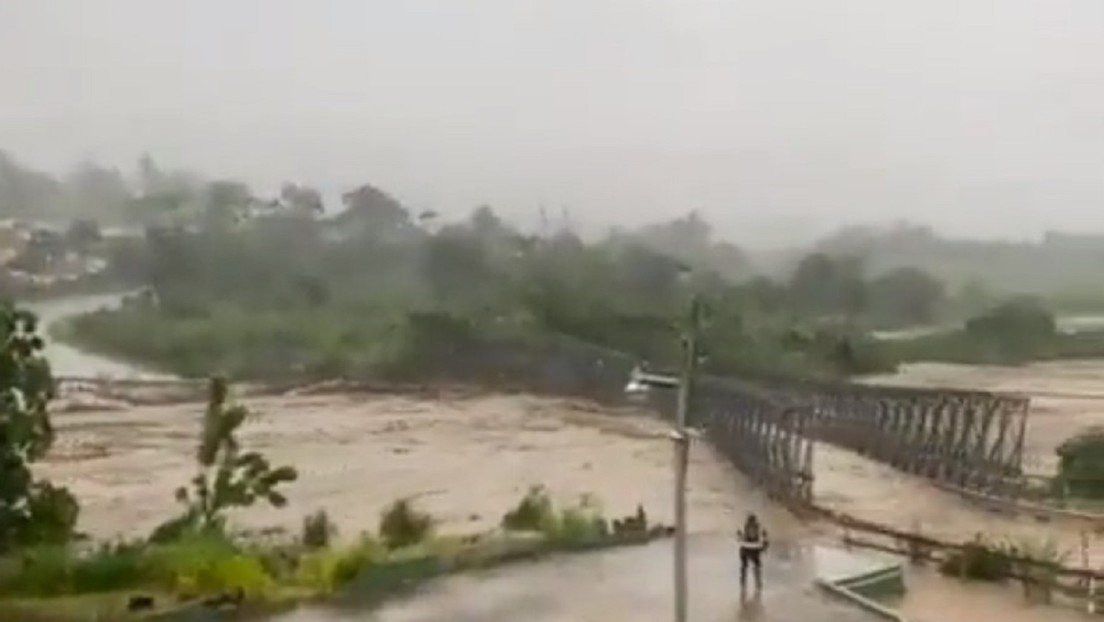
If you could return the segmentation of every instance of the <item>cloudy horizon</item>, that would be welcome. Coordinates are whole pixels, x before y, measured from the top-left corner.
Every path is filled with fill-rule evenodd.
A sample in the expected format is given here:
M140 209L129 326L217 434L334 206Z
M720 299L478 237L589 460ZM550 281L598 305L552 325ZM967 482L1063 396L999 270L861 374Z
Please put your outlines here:
M541 205L592 231L700 211L728 239L758 247L801 242L846 224L906 220L924 223L954 237L1037 237L1046 229L1104 232L1104 35L1104 4L1094 0L896 3L868 0L829 4L803 0L765 2L568 0L524 3L508 0L259 2L129 0L0 2L0 148L31 166L59 173L85 158L129 170L144 151L166 165L243 180L266 192L288 179L316 185L331 193L366 181L385 189L413 207L457 215L486 202L514 221L531 222Z

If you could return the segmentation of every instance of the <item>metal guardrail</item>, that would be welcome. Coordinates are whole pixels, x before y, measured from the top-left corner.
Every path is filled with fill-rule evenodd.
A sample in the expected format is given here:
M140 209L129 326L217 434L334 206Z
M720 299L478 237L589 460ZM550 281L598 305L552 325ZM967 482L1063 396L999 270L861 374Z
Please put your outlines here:
M822 589L835 596L851 602L883 619L893 622L907 622L905 618L897 611L861 594L845 581L831 581L823 579L816 579L815 584ZM902 569L898 566L894 568L885 570L886 576L875 577L879 580L900 581Z

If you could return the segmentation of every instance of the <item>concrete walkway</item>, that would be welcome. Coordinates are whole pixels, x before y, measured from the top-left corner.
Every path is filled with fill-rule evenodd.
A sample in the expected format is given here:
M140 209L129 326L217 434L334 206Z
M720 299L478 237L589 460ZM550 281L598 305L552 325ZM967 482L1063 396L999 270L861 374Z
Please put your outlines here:
M559 622L659 621L672 619L671 542L665 541L649 545L594 553L562 556L538 563L510 565L482 572L464 574L433 582L412 596L390 602L372 612L309 607L278 617L277 622L496 622L500 621ZM738 568L732 542L719 536L692 536L690 543L690 621L699 622L754 620L765 622L793 622L809 620L824 622L870 622L875 617L821 593L812 583L814 576L848 571L857 561L838 553L819 550L771 550L765 569L764 588L758 599L750 594L742 601L738 584Z

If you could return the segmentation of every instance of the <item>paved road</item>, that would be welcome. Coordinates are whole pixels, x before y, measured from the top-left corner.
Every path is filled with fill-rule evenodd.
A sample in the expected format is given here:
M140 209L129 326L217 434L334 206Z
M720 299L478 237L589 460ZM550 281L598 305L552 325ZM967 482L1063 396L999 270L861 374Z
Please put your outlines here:
M559 557L544 562L510 566L452 577L431 583L411 597L393 601L373 612L307 608L280 616L275 622L492 622L507 621L546 622L598 622L672 619L671 545L669 541L646 546ZM715 536L695 536L690 543L691 621L702 622L753 620L764 622L871 622L872 616L824 595L811 584L814 574L834 574L861 561L827 550L772 551L764 575L765 588L758 599L749 595L742 603L731 541Z

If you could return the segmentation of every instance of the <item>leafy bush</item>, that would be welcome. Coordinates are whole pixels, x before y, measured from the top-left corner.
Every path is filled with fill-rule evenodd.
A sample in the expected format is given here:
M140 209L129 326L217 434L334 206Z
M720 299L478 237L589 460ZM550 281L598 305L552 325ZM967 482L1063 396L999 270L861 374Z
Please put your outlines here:
M70 589L72 582L72 560L67 547L59 545L46 545L22 549L19 554L8 556L4 575L0 580L0 593L39 596L45 596L62 593Z
M336 535L337 529L324 508L304 517L301 539L303 545L312 549L328 547Z
M610 534L609 524L601 515L600 509L591 496L583 496L577 505L567 507L557 512L551 506L540 523L540 530L552 544L569 547L598 544Z
M1099 356L1104 353L1104 338L1099 334L1066 335L1058 332L1053 314L1038 301L1029 297L1012 298L968 320L964 328L894 342L888 345L901 360L932 360L980 364L1021 364L1034 360Z
M1093 427L1065 441L1058 447L1059 465L1058 480L1065 489L1074 496L1097 499L1104 498L1104 427Z
M17 556L18 566L10 575L0 579L0 592L25 596L49 596L94 593L155 586L191 596L240 590L251 597L263 596L271 592L274 582L258 557L242 550L223 538L208 536L191 536L167 545L150 545L142 543L105 544L91 551L79 552L67 546L46 546L27 549Z
M53 380L48 363L42 356L44 345L37 331L37 320L34 315L0 304L0 429L0 554L14 546L44 543L63 543L71 537L79 509L77 502L67 490L33 478L29 464L45 455L55 438L46 407L54 392Z
M250 413L242 406L225 406L229 386L224 379L211 379L208 405L203 422L197 456L200 472L192 479L192 492L185 487L177 488L176 499L186 506L184 514L158 527L150 538L159 542L171 541L189 532L222 531L225 520L225 511L230 508L250 506L258 499L266 500L275 507L286 505L286 498L276 489L279 485L297 479L297 471L289 466L272 468L267 459L258 452L241 453L235 433Z
M554 530L549 534L551 539L560 544L570 546L585 546L599 543L610 534L608 524L595 507L588 507L585 503L578 506L566 508L562 510L555 524Z
M1033 341L1045 341L1054 337L1057 332L1057 326L1053 314L1044 307L1041 302L1031 298L1016 298L1005 302L976 317L971 318L966 324L967 335L989 339L1014 340L1023 343L1029 343Z
M379 527L380 534L389 549L397 549L420 543L432 532L433 521L431 516L417 511L409 499L401 499L394 502L382 515Z
M596 501L588 495L584 495L576 505L557 510L543 486L535 486L530 489L517 506L505 514L502 520L502 527L508 531L529 531L542 533L552 544L563 546L584 546L599 543L611 536L641 536L649 533L648 518L642 506L638 504L635 514L610 522L605 519Z
M143 579L143 553L139 546L106 544L94 550L79 552L66 545L47 545L25 549L17 555L19 570L3 587L3 591L22 595L41 596L52 596L64 594L81 594L116 590L139 584Z
M509 511L503 516L501 524L504 529L515 531L542 531L555 518L553 505L545 489L541 486L532 486L515 508Z
M976 540L967 544L960 550L947 557L942 563L940 567L941 572L948 575L971 579L989 581L1001 581L1008 577L1013 568L1011 555L1004 547L986 542L979 536Z
M352 547L341 549L322 549L306 553L300 560L295 576L296 582L300 585L328 593L353 580L364 568L373 563L382 562L387 554L373 539L365 538Z
M87 593L111 591L140 584L144 579L144 552L142 543L103 544L91 553L77 557L72 567L71 582L71 591L75 593Z
M268 572L260 556L242 550L226 539L212 534L187 536L173 543L151 546L147 551L145 573L158 585L182 595L195 595L232 592L239 590L251 598L263 597L271 593L275 585L275 580Z

